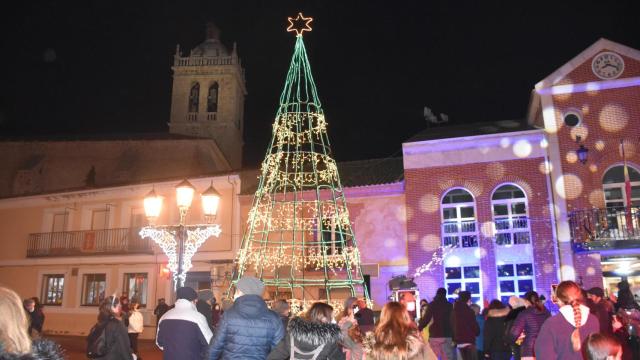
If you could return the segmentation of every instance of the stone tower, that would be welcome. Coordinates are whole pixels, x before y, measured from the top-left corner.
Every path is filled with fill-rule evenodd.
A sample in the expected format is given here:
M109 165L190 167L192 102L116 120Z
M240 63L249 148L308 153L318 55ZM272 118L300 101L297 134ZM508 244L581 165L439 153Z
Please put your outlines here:
M220 41L220 30L212 23L207 24L206 40L192 50L188 56L182 56L178 44L174 60L173 69L173 85L170 124L170 133L209 138L214 139L232 167L236 169L241 168L243 141L244 102L246 93L244 72L237 54L235 42L231 53Z

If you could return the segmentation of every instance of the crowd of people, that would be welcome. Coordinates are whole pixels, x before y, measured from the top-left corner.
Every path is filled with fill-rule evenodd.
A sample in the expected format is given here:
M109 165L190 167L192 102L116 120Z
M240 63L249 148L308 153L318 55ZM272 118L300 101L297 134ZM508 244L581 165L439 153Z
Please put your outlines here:
M154 312L157 318L156 342L166 360L216 359L305 359L309 360L338 359L358 360L427 359L563 360L567 359L614 360L640 359L640 307L634 298L626 281L620 282L617 296L606 297L603 288L582 289L573 281L564 281L558 285L551 300L547 302L534 291L527 292L523 298L511 297L507 305L499 300L488 301L484 309L473 303L469 291L458 291L456 301L451 303L444 288L438 288L432 301L421 300L418 313L402 299L384 304L376 322L375 314L363 299L347 298L339 314L326 302L316 302L302 314L292 315L289 303L284 300L276 300L268 306L263 298L264 284L255 277L243 277L237 282L234 300L218 304L210 290L197 291L188 287L178 288L173 307L160 298ZM45 316L37 298L22 300L12 290L0 287L0 359L63 359L63 353L56 344L41 337ZM100 302L97 321L87 337L87 357L96 359L131 360L141 359L138 349L138 336L144 330L143 318L137 300L113 295Z

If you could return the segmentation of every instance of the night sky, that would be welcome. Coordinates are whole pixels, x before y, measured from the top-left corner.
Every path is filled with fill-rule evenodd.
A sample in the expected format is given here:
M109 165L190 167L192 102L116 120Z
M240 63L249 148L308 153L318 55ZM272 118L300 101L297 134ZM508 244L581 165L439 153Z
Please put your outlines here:
M168 132L171 86L171 65L178 42L185 53L204 40L206 21L214 21L222 31L222 41L230 48L235 40L246 71L248 93L245 114L245 167L256 167L265 153L279 97L296 38L285 30L288 18L300 11L314 18L312 33L305 33L305 41L329 128L334 155L340 161L401 155L401 143L427 126L422 114L424 105L448 115L451 124L525 118L532 86L602 37L640 50L640 1L556 1L552 2L530 1L475 2L447 1L215 1L110 1L34 1L12 2L12 11L3 10L3 40L0 44L4 74L0 87L0 134L6 137L20 136L37 137L62 134Z

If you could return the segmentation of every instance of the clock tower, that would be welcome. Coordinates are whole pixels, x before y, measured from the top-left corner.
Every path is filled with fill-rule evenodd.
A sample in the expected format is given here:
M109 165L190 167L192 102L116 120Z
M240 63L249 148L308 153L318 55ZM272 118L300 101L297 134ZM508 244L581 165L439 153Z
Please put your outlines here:
M183 56L178 45L174 58L172 99L170 121L170 133L209 138L214 140L234 170L240 168L242 160L244 103L246 92L244 70L238 57L235 42L231 53L220 41L220 30L212 23L207 24L206 40L192 50L188 56Z

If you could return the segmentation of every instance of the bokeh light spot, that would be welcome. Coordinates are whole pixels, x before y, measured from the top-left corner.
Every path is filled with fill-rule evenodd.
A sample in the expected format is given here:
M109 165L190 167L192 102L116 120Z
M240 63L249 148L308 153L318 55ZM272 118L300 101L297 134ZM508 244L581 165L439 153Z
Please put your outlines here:
M436 212L439 208L439 198L432 194L425 194L420 198L419 203L420 210L425 213L432 213Z
M566 174L560 177L559 177L555 185L556 191L560 197L571 200L577 198L582 192L583 186L582 182L579 177L573 174Z
M600 112L599 119L599 124L605 131L610 132L616 132L620 131L625 128L628 122L628 115L622 106L614 104L610 104L604 106Z
M516 141L513 147L513 152L516 156L520 158L524 158L528 157L531 153L532 151L532 147L529 141L527 140L519 140L517 141Z

